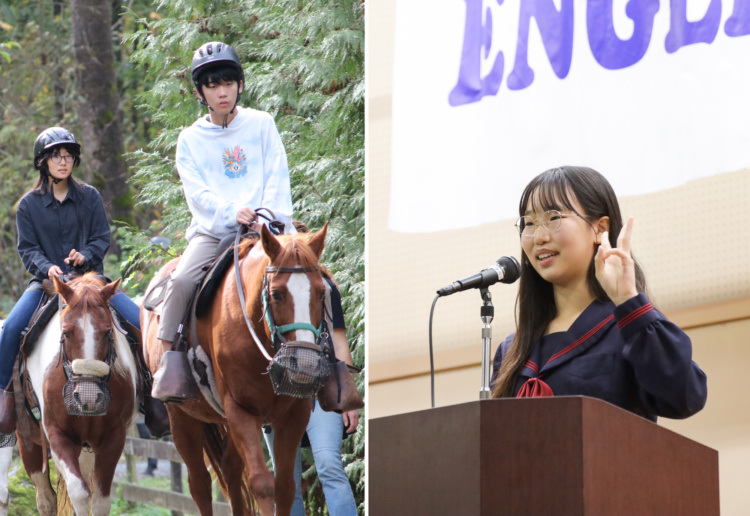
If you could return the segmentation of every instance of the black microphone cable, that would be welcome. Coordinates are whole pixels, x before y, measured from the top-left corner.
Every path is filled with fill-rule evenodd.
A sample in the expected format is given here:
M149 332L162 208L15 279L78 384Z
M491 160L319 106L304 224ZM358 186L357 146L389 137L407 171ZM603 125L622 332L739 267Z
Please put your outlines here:
M441 297L438 295L436 295L431 307L429 321L429 346L430 368L431 390L431 408L435 408L435 398L434 369L433 346L432 330L433 326L433 318L434 310L437 300Z

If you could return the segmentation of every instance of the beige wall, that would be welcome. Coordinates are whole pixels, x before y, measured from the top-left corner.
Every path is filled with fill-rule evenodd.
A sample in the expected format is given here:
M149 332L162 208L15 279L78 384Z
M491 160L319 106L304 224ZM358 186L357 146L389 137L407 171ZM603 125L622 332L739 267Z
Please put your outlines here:
M750 267L746 266L750 252L749 228L742 223L750 219L750 170L718 171L715 175L662 192L620 199L624 215L636 216L633 251L646 270L653 301L676 322L687 329L694 342L696 362L708 373L709 399L706 410L686 421L659 421L663 425L720 451L722 515L745 515L750 504L743 467L750 459L750 409L744 386L744 367L750 363ZM520 255L518 238L510 220L459 231L406 235L387 230L390 181L391 96L395 0L382 0L368 4L367 89L367 168L368 380L368 418L378 417L430 407L428 344L428 319L436 289L488 266L502 255ZM480 297L474 290L438 300L433 328L437 370L436 395L438 406L477 399L480 382L481 338ZM495 285L491 289L496 315L493 325L493 350L513 328L513 310L516 286Z

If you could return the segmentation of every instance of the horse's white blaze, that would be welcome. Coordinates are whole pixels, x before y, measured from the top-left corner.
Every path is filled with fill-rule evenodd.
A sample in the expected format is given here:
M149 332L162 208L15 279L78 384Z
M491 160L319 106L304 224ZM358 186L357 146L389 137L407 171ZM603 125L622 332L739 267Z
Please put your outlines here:
M96 360L96 342L94 336L94 328L91 322L91 318L90 314L87 314L79 320L77 324L81 327L84 336L83 351L83 358L89 360Z
M295 317L293 322L302 322L311 324L310 307L311 290L312 286L310 281L306 274L297 273L291 274L287 284L287 288L293 300ZM296 332L296 340L312 342L316 342L316 338L314 334L311 330L302 330L298 329Z

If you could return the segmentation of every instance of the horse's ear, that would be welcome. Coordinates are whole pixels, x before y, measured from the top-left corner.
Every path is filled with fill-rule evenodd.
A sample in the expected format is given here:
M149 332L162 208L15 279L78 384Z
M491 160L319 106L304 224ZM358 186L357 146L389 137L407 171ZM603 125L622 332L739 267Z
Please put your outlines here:
M52 280L54 284L55 289L62 297L64 301L68 304L72 302L75 292L68 284L62 281L56 276L52 276Z
M271 261L273 263L282 248L281 244L270 231L265 224L261 224L261 240L264 251Z
M118 278L117 280L102 287L100 291L104 302L108 302L116 293L122 278Z
M328 223L327 221L323 228L310 239L309 244L311 248L318 258L319 260L324 249L326 234L327 236Z

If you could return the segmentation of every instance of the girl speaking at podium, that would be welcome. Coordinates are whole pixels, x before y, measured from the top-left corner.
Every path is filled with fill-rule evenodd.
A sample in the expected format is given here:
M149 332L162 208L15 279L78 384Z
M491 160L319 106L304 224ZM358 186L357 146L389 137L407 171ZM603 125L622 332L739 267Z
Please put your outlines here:
M609 182L597 171L582 167L561 167L544 172L532 180L522 193L517 224L522 250L520 286L517 302L517 331L502 342L495 355L493 366L493 397L519 397L583 395L602 399L653 421L658 417L687 418L702 409L707 399L706 375L692 360L692 346L689 337L654 308L648 299L645 277L630 250L634 220L631 216L624 224L617 199Z

